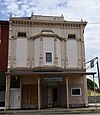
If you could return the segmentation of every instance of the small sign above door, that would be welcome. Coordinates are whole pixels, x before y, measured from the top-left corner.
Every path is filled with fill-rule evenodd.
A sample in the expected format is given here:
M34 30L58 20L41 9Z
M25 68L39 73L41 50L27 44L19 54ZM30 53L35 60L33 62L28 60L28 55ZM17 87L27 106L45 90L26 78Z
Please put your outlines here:
M63 80L63 78L61 77L45 77L44 79L43 77L43 82L50 82L48 83L55 82L62 82Z

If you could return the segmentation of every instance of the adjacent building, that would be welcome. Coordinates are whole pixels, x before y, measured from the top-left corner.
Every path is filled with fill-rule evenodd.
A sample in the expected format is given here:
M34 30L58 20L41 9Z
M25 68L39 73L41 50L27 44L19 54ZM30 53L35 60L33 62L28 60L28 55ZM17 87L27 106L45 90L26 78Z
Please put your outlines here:
M8 48L9 34L9 22L7 21L0 21L0 107L4 107L5 105L5 91L6 85L5 86L6 83L5 77L6 78L5 72L7 72L8 57Z
M32 13L31 17L10 17L9 22L9 45L8 66L8 70L6 78L6 92L5 105L6 109L32 108L36 108L41 109L39 108L58 107L67 107L65 108L74 107L83 107L87 106L88 102L87 97L86 71L85 64L85 59L84 36L84 30L87 23L83 20L79 21L66 21L63 16L49 16L33 15Z

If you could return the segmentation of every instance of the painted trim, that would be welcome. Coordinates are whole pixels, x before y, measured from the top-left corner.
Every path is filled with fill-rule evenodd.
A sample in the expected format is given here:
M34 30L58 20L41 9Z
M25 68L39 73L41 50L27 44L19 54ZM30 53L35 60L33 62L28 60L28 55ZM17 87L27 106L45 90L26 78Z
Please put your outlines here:
M44 65L52 65L54 61L53 60L53 56L54 58L53 53L52 51L45 51L44 56ZM51 53L52 55L52 62L46 62L46 53Z
M76 88L71 88L71 96L81 96L82 94L81 88L79 87L74 87ZM73 95L72 93L72 89L80 89L80 94L78 95Z

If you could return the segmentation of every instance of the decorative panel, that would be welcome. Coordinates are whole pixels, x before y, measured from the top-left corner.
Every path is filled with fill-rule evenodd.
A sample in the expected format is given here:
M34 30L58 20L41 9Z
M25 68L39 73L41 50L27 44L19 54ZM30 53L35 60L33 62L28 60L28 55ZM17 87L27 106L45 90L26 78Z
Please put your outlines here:
M16 49L17 50L16 53L16 66L19 67L26 67L27 65L27 39L24 39L20 37L21 38L17 38L17 42Z

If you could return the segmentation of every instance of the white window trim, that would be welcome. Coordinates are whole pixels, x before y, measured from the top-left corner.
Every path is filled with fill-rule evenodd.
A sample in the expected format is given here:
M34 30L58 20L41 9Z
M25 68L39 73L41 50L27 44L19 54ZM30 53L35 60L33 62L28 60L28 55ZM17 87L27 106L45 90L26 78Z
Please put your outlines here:
M45 51L44 56L44 61L46 65L53 64L53 52L51 51ZM51 53L52 55L52 62L46 62L46 53Z
M71 96L81 96L82 95L81 88L79 87L74 87L76 88L71 88ZM73 95L72 93L72 89L80 89L80 94L78 95Z

